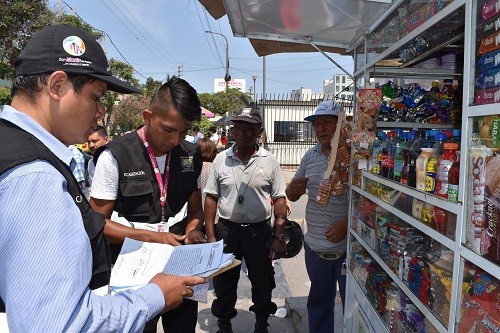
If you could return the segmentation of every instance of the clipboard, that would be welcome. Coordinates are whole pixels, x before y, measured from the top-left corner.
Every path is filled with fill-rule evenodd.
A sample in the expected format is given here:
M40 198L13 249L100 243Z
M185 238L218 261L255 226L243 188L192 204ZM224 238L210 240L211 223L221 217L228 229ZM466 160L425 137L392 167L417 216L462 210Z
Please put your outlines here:
M237 266L241 265L241 261L242 260L234 259L232 263L229 265L213 273L206 278L210 279Z

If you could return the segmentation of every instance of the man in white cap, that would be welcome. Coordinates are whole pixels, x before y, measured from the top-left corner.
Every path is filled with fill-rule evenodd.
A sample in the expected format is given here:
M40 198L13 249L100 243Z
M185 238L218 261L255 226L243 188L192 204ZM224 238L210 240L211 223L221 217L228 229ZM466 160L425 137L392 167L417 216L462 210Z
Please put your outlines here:
M175 308L187 297L194 295L189 286L206 283L206 279L158 274L145 286L113 295L98 296L91 290L108 284L110 275L108 244L102 233L106 221L102 215L92 211L70 170L71 152L68 145L86 141L105 111L100 99L107 89L121 93L140 92L135 88L111 75L105 54L93 35L78 28L66 25L54 25L42 29L32 37L15 62L16 74L12 87L12 104L4 107L0 117L0 240L0 303L4 303L9 329L14 332L141 332L146 321L161 313Z
M333 309L335 304L337 281L339 286L340 297L344 306L346 277L344 264L346 255L347 241L347 222L348 202L346 194L331 196L326 206L317 205L315 201L319 185L328 164L328 157L331 151L330 142L335 132L338 118L338 113L341 109L340 104L332 101L323 101L316 108L313 115L308 116L304 120L312 122L318 143L304 154L298 169L286 190L287 197L293 202L297 201L308 189L308 198L306 209L307 232L304 238L305 259L306 267L311 283L307 304L309 323L309 332L322 333L330 333L334 331L334 314Z

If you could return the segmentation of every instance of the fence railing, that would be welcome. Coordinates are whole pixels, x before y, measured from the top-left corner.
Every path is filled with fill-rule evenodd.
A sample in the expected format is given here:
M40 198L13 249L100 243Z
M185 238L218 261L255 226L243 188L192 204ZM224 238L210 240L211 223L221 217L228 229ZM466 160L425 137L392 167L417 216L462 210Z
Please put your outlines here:
M305 152L316 144L316 137L311 123L303 120L304 118L314 113L315 108L324 99L312 98L316 95L308 96L303 96L302 100L293 99L286 95L267 95L257 99L257 107L261 110L263 117L265 136L265 146L278 160L282 166L297 166ZM348 115L352 115L352 100L337 98L335 102L340 103Z

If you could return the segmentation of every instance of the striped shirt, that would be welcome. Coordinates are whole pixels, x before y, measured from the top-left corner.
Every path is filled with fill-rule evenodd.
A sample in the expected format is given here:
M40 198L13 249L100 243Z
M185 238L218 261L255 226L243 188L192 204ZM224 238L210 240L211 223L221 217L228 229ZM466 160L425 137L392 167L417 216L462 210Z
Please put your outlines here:
M324 206L317 205L315 201L320 181L323 179L323 174L327 167L328 162L327 157L322 151L320 142L305 153L293 178L307 177L309 179L307 183L308 197L306 208L306 215L307 231L305 235L304 240L311 249L316 252L322 252L342 250L346 250L347 240L345 239L337 243L333 243L326 238L325 232L332 222L346 218L348 213L348 204L347 195L331 196L328 205Z
M8 324L11 332L131 332L142 331L145 323L164 308L164 298L158 285L150 284L135 291L128 291L114 295L98 296L88 288L92 270L92 255L89 240L84 228L80 212L73 199L68 193L64 177L48 162L38 160L14 167L0 175L0 296L6 304ZM0 117L13 123L35 136L68 166L72 158L72 152L30 117L6 105Z
M69 148L72 150L74 163L75 163L72 172L74 176L79 183L84 182L85 182L85 159L82 152L74 145L70 145Z

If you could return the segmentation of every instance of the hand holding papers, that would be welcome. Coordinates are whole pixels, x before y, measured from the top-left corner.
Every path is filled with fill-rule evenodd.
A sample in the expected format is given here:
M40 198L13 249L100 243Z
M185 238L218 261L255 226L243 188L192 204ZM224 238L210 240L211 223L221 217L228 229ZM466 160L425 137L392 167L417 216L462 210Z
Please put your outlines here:
M126 238L123 244L122 249L111 274L110 287L112 291L117 292L127 289L135 289L149 283L155 274L162 272L173 275L212 277L241 263L239 260L234 259L234 255L223 253L223 242L184 245L175 247L167 244L149 243ZM206 293L208 289L208 284L194 286L195 294L194 298L199 301L206 300Z

